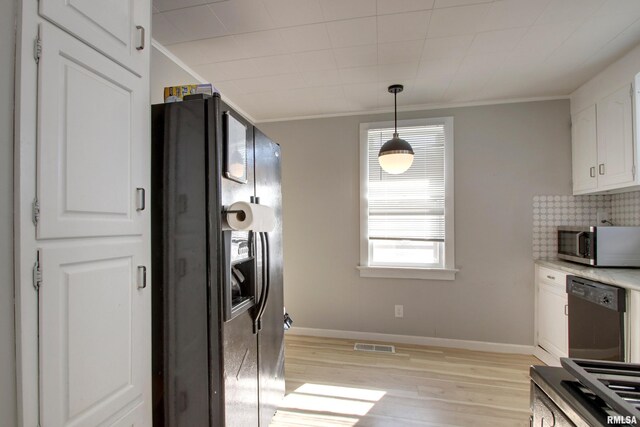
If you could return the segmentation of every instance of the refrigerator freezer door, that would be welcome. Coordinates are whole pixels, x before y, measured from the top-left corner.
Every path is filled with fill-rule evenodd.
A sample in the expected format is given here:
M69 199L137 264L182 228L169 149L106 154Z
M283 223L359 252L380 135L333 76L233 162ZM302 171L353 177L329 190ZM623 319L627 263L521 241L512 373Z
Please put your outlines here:
M269 295L262 318L262 328L258 335L258 358L260 401L260 426L268 427L273 416L281 402L285 392L284 375L283 275L281 187L280 147L255 128L254 142L255 146L255 177L256 195L259 199L260 204L272 207L276 214L276 226L274 230L268 233L269 241L269 254L270 286ZM258 271L262 270L259 265Z
M210 408L209 390L216 390L209 384L207 281L207 237L205 137L205 107L202 101L178 103L153 106L152 155L152 213L153 299L152 318L154 426L184 427L208 424Z

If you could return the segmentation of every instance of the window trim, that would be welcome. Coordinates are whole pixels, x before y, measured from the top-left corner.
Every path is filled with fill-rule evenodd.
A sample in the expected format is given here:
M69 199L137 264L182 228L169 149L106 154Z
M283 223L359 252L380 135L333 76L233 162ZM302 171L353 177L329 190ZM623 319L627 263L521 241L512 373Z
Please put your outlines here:
M393 127L394 121L360 123L360 145L359 149L360 171L360 263L358 268L361 277L438 280L454 280L457 269L455 269L454 200L454 140L453 117L441 117L437 118L398 120L398 127L438 125L443 123L445 132L445 231L445 261L444 268L389 267L371 266L369 260L368 215L368 144L367 131L374 128Z

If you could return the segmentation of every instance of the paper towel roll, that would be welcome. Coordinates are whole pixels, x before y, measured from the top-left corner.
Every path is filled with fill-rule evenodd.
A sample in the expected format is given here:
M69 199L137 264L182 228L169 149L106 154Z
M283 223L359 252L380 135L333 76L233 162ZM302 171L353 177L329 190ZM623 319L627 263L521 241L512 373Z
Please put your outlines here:
M242 213L231 213L227 214L227 222L231 229L244 231L267 232L272 231L275 227L276 222L275 213L272 208L267 206L245 202L236 202L227 209L230 211L242 211Z

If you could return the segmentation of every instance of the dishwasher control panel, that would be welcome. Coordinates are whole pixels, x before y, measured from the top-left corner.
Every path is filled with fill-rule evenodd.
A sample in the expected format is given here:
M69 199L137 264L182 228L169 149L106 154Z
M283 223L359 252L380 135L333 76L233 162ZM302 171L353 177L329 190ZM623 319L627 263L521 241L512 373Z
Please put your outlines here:
M625 298L625 290L617 287L605 284L574 276L567 276L567 282L566 289L567 293L601 306L617 311L624 312L626 307Z

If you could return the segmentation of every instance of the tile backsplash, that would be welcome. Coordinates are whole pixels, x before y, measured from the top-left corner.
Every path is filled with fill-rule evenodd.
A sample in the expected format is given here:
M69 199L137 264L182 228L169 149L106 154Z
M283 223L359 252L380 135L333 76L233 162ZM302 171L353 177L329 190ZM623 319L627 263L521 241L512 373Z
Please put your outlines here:
M557 225L572 225L577 226L596 225L598 212L607 212L611 220L615 225L632 226L640 226L640 192L607 195L570 196L564 195L541 195L533 197L533 255L535 259L555 258L557 250Z
M615 225L628 226L640 226L640 192L629 192L631 193L626 193L611 195L611 207L612 221Z

